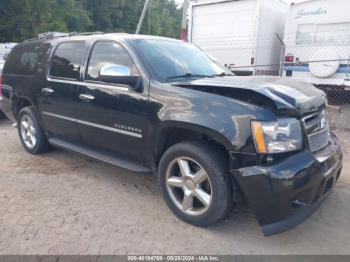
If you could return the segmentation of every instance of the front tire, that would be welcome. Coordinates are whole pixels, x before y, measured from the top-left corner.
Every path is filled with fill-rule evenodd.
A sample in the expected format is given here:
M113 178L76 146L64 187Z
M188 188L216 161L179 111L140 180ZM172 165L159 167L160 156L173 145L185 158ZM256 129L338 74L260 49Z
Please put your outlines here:
M18 115L17 122L19 136L23 146L29 153L34 154L39 154L47 152L50 148L48 141L42 127L41 127L32 107L26 107L21 109Z
M166 151L161 159L159 166L159 180L162 193L166 203L175 215L186 222L198 226L208 226L213 224L224 218L231 209L233 205L232 188L232 181L228 175L227 163L225 156L213 146L204 142L189 141L180 143L173 146Z

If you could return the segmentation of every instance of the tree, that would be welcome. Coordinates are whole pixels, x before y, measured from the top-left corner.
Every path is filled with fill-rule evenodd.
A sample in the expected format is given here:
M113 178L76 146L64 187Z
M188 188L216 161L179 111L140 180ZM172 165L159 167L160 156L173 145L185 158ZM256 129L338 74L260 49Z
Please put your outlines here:
M163 36L177 38L179 35L181 24L182 13L182 9L178 8L174 0L152 0L148 14L148 21L144 23L142 32L146 34L158 35Z
M51 31L70 32L98 31L109 32L121 32L134 33L144 4L144 0L15 0L0 0L0 42L18 42L30 38L34 38L40 33ZM177 6L174 0L152 0L150 10L144 24L142 32L148 34L159 35L173 37L178 37L180 28L182 11Z
M92 24L90 28L93 31L99 31L110 32L114 30L118 22L122 20L124 16L123 8L126 2L122 0L103 0L105 1L97 0L85 0L84 4L87 9L91 14Z
M85 9L82 1L72 0L50 0L52 3L51 10L54 11L50 13L51 15L51 27L49 27L49 31L57 31L55 28L62 26L62 30L58 31L70 32L83 32L88 30L93 24L90 17L91 15L89 11Z
M48 8L49 1L42 0L32 1L21 0L15 1L8 0L4 0L0 2L0 41L17 41L33 36L34 33L43 29L43 25L49 23L45 14ZM40 5L40 13L36 11Z

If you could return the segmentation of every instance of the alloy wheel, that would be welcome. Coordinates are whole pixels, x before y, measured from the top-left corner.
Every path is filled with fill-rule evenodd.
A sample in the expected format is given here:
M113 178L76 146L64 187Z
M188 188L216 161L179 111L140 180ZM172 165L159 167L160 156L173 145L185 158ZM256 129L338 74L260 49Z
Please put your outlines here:
M180 157L172 161L168 167L166 174L166 182L167 190L174 204L183 212L189 215L196 216L201 215L208 210L212 202L212 186L208 175L204 168L193 159L186 157Z
M36 132L33 121L29 115L25 114L21 117L20 123L21 135L23 140L25 144L29 149L33 149L36 145L37 141Z

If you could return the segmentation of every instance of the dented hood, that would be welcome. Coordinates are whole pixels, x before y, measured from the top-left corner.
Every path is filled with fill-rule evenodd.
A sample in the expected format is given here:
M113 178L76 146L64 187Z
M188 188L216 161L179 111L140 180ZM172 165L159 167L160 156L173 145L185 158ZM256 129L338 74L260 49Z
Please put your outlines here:
M185 87L228 97L241 100L261 106L271 106L277 113L292 115L303 115L312 112L318 111L326 107L326 97L324 92L314 87L313 85L303 81L294 80L287 78L259 76L249 77L227 76L228 77L205 78L184 83L185 82L174 84L177 86Z

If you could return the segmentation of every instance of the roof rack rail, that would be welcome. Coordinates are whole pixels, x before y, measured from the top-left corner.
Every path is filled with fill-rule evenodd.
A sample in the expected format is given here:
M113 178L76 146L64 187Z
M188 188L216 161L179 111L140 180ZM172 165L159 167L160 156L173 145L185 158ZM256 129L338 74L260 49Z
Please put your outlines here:
M69 34L70 36L79 35L92 35L99 34L103 34L105 33L100 31L97 31L93 32L72 32Z
M44 32L46 33L42 33L38 35L38 38L39 40L44 39L50 38L61 37L65 37L69 36L69 33L59 32Z
M39 34L37 38L27 39L23 41L24 43L36 41L40 40L53 38L60 37L68 37L69 35L68 33L58 32L47 32Z
M72 32L68 33L60 32L47 32L39 34L37 38L30 39L26 40L23 41L25 42L29 42L46 39L57 38L62 37L66 37L82 35L89 35L100 34L104 34L103 32L97 31L95 32Z

